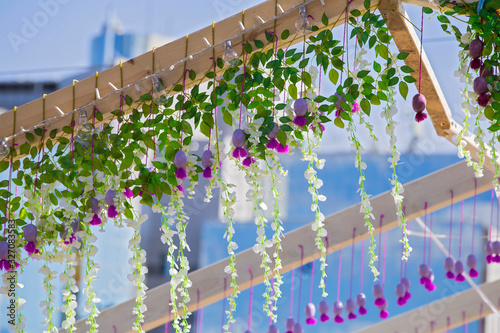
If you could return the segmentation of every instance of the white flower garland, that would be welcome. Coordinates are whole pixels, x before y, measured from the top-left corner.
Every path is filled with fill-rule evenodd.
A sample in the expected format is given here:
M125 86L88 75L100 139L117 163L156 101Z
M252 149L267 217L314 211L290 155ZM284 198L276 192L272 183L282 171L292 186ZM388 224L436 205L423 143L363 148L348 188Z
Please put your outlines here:
M76 271L74 267L77 265L76 258L76 252L70 247L66 249L69 253L65 258L65 266L64 270L60 275L60 283L64 284L64 288L62 293L63 297L63 304L60 309L65 313L65 318L61 324L62 328L70 332L76 331L75 322L77 303L76 295L75 294L79 289L74 278Z
M58 311L58 308L54 307L55 295L52 293L58 288L50 282L55 279L57 272L50 269L48 265L51 261L51 255L46 247L43 250L43 255L45 259L44 265L37 271L43 275L43 284L44 290L46 294L46 300L40 303L40 307L44 309L43 312L45 319L41 324L46 325L46 329L43 333L56 333L59 331L55 325L53 317L54 313Z
M395 128L398 123L393 120L393 116L397 114L398 110L395 104L394 95L394 88L392 87L389 91L388 98L389 100L381 114L382 117L386 119L386 132L389 136L389 144L391 148L391 155L388 160L391 164L392 176L390 180L393 187L392 192L397 210L396 214L400 219L400 225L403 230L403 237L401 241L403 243L404 249L402 256L402 260L408 260L410 253L412 249L409 243L408 236L406 218L403 209L403 201L404 197L403 194L404 190L403 185L399 182L396 171L396 167L400 159L400 153L397 149L396 143L397 139L395 135Z
M99 264L95 263L92 257L97 253L97 248L92 243L96 242L97 237L93 235L91 230L88 227L85 232L81 232L82 244L81 253L81 257L86 259L86 267L83 282L87 285L83 288L82 293L87 299L84 305L84 311L90 314L86 322L90 326L89 333L98 332L98 326L96 319L100 312L97 307L97 303L101 300L96 296L93 283L94 279L96 279L100 267Z

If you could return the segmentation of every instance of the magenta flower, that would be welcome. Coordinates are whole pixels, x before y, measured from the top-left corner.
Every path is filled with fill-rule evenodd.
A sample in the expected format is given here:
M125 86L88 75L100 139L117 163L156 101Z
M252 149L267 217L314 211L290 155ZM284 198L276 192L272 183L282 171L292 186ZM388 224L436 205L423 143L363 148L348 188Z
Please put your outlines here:
M94 215L91 221L90 220L90 225L99 225L103 222L102 221L99 217L98 214L94 214Z
M118 214L118 213L115 206L113 205L111 206L109 206L108 211L108 217L110 218L114 218L119 215Z
M24 247L24 248L27 252L29 256L39 251L36 248L36 243L34 242L27 242Z
M210 167L203 169L203 177L207 179L213 178L212 177L212 169Z
M355 100L353 103L352 112L355 113L360 109L358 104Z
M247 151L244 147L246 140L246 136L243 130L239 129L236 129L233 133L232 138L232 142L235 148L232 154L234 158L243 158L247 156Z
M133 196L133 192L127 187L126 186L124 194L126 198L132 198Z
M279 145L279 143L277 139L276 138L272 138L266 145L267 148L270 149L277 149Z
M245 158L242 162L243 165L247 167L251 167L250 166L254 161L255 163L255 159L253 159L253 158L249 156Z

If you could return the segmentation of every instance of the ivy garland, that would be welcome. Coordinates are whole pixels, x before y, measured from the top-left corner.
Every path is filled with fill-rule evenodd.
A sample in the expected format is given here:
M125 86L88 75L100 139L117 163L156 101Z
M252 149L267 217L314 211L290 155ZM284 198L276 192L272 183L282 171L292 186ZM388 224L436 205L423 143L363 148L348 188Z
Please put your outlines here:
M369 1L365 1L363 12L354 9L346 20L347 39L355 39L358 48L353 70L349 69L347 43L335 39L331 30L336 24L323 15L321 21L326 29L307 39L301 34L266 32L266 41L243 39L243 54L226 64L223 59L214 57L213 66L202 76L185 66L183 74L173 86L164 88L160 79L153 77L154 89L134 101L130 96L120 96L120 108L112 112L117 127L108 122L96 129L95 122L103 122L103 115L95 108L88 122L76 124L75 119L59 133L38 128L32 133L25 133L26 142L18 147L23 158L17 159L18 151L11 149L8 157L0 162L0 170L16 173L11 180L0 181L0 209L8 219L15 220L18 252L23 246L32 258L46 261L42 269L47 297L46 331L54 331L52 280L56 277L49 267L50 262L63 262L63 328L74 331L76 302L75 259L78 254L86 260L84 296L90 332L97 332L98 298L92 285L100 266L91 259L96 252L94 231L110 223L118 227L130 226L134 231L129 243L132 272L128 277L137 287L134 330L143 332L145 305L144 265L146 253L140 248L140 225L148 219L135 211L130 199L135 198L162 215L161 240L167 245L171 279L170 304L176 332L189 332L187 304L190 300L186 235L189 224L183 209L184 201L192 197L200 176L207 178L206 201L212 199L212 189L220 188L220 201L226 221L225 237L230 261L225 270L231 277L227 330L232 322L238 293L234 235L234 204L237 199L229 184L222 178L221 169L231 153L232 159L245 174L251 190L247 197L253 202L258 236L254 251L261 255L267 281L264 308L275 322L275 308L282 283L280 253L283 230L279 209L278 174L287 175L279 161L279 154L288 154L297 146L308 165L305 175L312 198L311 209L315 214L313 229L316 233L316 244L321 253L321 288L325 297L326 257L324 218L319 204L327 198L318 192L323 183L316 174L325 164L313 150L319 146L323 133L323 124L333 120L336 126L346 130L355 152L355 166L359 171L360 209L371 237L369 266L377 277L373 218L370 196L364 188L366 163L362 159L363 147L357 137L356 118L376 140L372 126L366 121L374 106L386 103L381 116L385 118L391 153L389 161L393 171L391 181L397 211L403 230L404 260L410 253L403 210L403 188L398 180L396 170L400 154L396 146L394 114L396 89L406 99L413 69L398 63L408 57L407 53L392 54L388 47L392 39L386 26L386 21ZM491 121L489 132L494 132L491 145L495 157L494 142L500 129L500 85L496 69L499 65L498 49L499 15L490 0L476 15L477 4L457 4L437 15L445 31L455 34L463 50L459 72L479 96L464 91L464 129L457 137L460 155L466 157L480 176L487 150L480 125L483 116ZM463 148L472 110L477 116L475 125L481 160L475 163ZM270 225L264 216L262 179L269 179L274 205ZM318 73L325 75L337 87L331 96L321 95L315 83ZM232 146L225 147L220 137L222 133L218 118L234 129ZM469 14L468 34L464 35L447 18ZM209 143L199 155L197 144L192 141L195 130L207 136ZM302 37L305 43L302 50L289 47ZM171 197L166 207L159 203L164 195ZM25 332L21 315L16 332ZM471 68L481 71L472 83ZM362 57L369 53L375 60L370 64ZM205 77L209 81L207 90L200 88ZM266 230L270 226L274 233L267 239ZM468 57L482 63L467 64ZM24 196L13 196L18 187ZM433 14L432 10L424 7L424 13ZM272 256L266 251L274 246ZM18 299L19 310L24 300ZM18 264L26 264L23 257Z

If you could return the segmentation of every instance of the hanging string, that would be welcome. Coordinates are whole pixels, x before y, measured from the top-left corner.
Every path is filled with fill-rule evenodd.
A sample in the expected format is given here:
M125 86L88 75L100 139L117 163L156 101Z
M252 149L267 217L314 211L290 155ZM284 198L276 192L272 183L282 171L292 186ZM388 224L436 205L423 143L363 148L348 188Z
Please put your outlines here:
M352 299L352 295L353 279L353 275L354 257L354 244L355 238L356 228L353 228L353 232L351 250L351 272L350 291L349 298Z
M385 282L385 274L386 260L386 256L387 238L387 232L388 231L384 232L384 245L383 260L383 264L382 281L382 285L384 288Z
M301 322L300 321L300 314L301 310L300 305L301 298L302 282L303 265L304 249L303 245L299 245L299 246L301 249L301 259L300 264L301 264L300 268L299 283L298 305L297 316L297 323Z
M405 260L404 265L404 277L408 276L407 275L407 268L408 260ZM406 206L403 206L402 211L403 211L403 215L406 216Z
M497 198L497 226L496 224L497 232L497 241L499 238L500 221L500 198Z
M347 32L347 25L348 11L348 7L349 3L347 3L345 10L345 20L344 24L343 41L343 51L345 47L346 34ZM343 66L340 75L340 81L338 82L343 82ZM344 52L341 59L343 64L344 60Z
M427 223L427 210L428 204L429 203L425 202L424 207L424 222L425 226L424 228L423 247L423 262L425 265L426 253L426 241ZM430 240L429 241L430 243Z
M430 327L431 333L434 333L434 327L436 323L434 322L436 321L430 321Z
M164 329L164 333L169 333L170 329L170 321L167 321L165 324ZM172 308L171 304L170 306L169 304L169 314L171 314Z
M493 218L494 200L494 196L495 192L494 191L494 187L491 191L491 217L490 221L489 238L490 242L492 238L492 232Z
M292 272L291 281L290 302L290 318L294 317L293 316L293 297L294 285L294 281L295 269L293 269Z
M451 332L450 331L450 318L448 315L447 320L447 333Z
M196 324L195 331L196 333L200 333L199 329L200 315L200 310L199 306L200 298L200 292L198 287L197 292L197 305Z
M419 71L419 84L418 91L420 95L421 89L421 80L422 66L422 62L423 44L423 40L424 16L424 12L422 7L421 22L421 34L420 43L421 41L420 50Z
M117 134L119 134L120 130L121 120L121 116L123 104L123 101L125 97L121 91L120 95L120 99L119 110L118 119ZM120 79L121 89L123 89L123 61L121 60L119 64L120 70Z
M225 316L226 300L226 295L227 281L225 277L224 279L224 285L223 300L223 304L222 319L221 332L224 333Z
M249 268L250 278L250 293L249 306L248 319L247 330L250 331L251 325L252 306L253 300L253 274L251 270L251 268Z
M400 260L400 281L402 280L403 276L403 260ZM405 254L404 253L404 243L402 243L401 246L401 255ZM402 232L402 233L404 237L404 232ZM425 261L425 256L424 258L424 263Z
M309 303L312 303L313 290L314 280L314 275L315 261L313 261L312 264L311 275L310 292Z
M462 238L463 220L463 214L464 202L462 199L461 206L461 210L460 227L459 245L459 255L458 259L460 262L461 258L461 254L462 242Z
M6 200L5 212L4 233L4 238L6 234L8 220L10 219L11 213L10 215L10 210L8 209L9 205L9 196ZM11 187L11 183L13 167L13 153L11 150L10 155L9 174L9 178L8 191L10 194ZM13 135L15 135L16 131L16 129L17 107L15 106L13 110ZM14 149L15 143L15 137L13 140L12 146L12 150Z
M473 213L473 218L472 235L471 254L475 253L474 252L474 242L475 228L476 210L476 206L477 188L477 179L476 178L474 179L475 185L474 190L474 194Z
M430 222L429 235L430 233L429 240L428 258L428 264L430 267L431 259L431 247L432 243L431 239L432 235L433 215L433 213L431 213L430 216Z
M342 257L342 249L340 249L339 252L339 258L338 273L338 277L337 294L337 302L339 302L340 298L340 293L341 275Z
M449 257L451 257L451 244L452 228L452 224L453 206L453 190L450 190L451 194L450 214L450 218L449 235Z
M466 322L466 312L464 311L462 311L462 320L464 328L464 332L467 333L468 331L468 326Z
M243 74L241 92L241 97L243 96L244 90L245 80L246 70L247 58L247 54L245 50L244 52L245 56L244 57L243 70ZM240 105L239 124L239 129L241 129L242 114L243 104L243 98L241 98ZM244 49L245 49L244 45L243 48Z
M364 250L365 240L362 241L361 258L360 276L360 293L362 293L363 289L363 278L364 260Z
M380 261L381 256L381 252L382 236L382 224L384 216L382 213L380 217L380 221L379 226L380 226L379 235L379 241L378 258L378 267L377 269L380 273L380 267L381 259Z

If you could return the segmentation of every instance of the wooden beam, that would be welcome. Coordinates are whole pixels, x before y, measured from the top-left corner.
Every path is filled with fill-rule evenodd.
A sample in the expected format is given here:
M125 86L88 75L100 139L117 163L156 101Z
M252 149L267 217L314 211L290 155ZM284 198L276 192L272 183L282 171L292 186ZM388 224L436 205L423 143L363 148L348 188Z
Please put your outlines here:
M494 312L488 306L473 289L469 289L463 292L456 294L455 284L451 282L441 291L442 295L451 295L395 317L378 323L367 328L357 331L357 333L385 333L389 332L408 333L436 333L443 332L483 318ZM478 287L495 305L500 297L500 280L482 284ZM448 316L450 320L450 324L448 327L447 320ZM465 310L465 319L462 317ZM431 321L433 324L433 329L431 329Z
M451 166L411 182L405 185L405 198L407 218L410 220L423 215L425 202L429 202L428 213L446 207L449 203L449 190L453 189L456 201L465 199L474 195L474 174L464 161ZM328 232L329 242L328 253L337 251L350 245L352 241L352 228L356 228L355 242L369 237L365 227L363 216L359 213L361 205L357 204L327 217L325 221L325 228ZM283 267L282 274L300 266L301 253L298 245L304 245L304 264L320 258L320 254L315 245L315 234L309 224L300 228L287 233L282 242L283 249L281 257ZM200 289L200 308L223 299L223 281L228 275L223 272L229 261L228 258L190 273L189 277L192 282L191 292ZM144 329L149 330L173 319L168 312L169 306L169 282L148 291L145 303L148 309L145 318ZM131 328L135 318L132 312L134 300L130 300L126 302L105 310L100 314L97 321L103 331L110 331L115 324L118 332L132 332ZM249 267L252 271L254 284L263 282L264 276L263 271L260 267L261 258L250 249L237 254L236 258L239 275L237 281L241 290L249 289L250 277L246 273ZM389 191L372 198L373 213L377 217L384 213L383 231L398 227L399 222L395 214L394 201L392 195ZM490 171L486 171L485 177L478 179L478 194L492 188ZM85 331L85 320L79 320L75 326L80 330ZM191 312L196 310L196 297L187 305ZM349 221L348 228L345 221Z
M109 83L121 89L123 79L124 93L135 99L152 90L152 79L143 79L158 72L166 89L182 81L184 66L183 60L187 58L185 67L195 71L202 83L204 74L212 69L213 48L217 57L221 57L224 50L224 43L229 40L238 54L242 53L242 44L244 40L252 41L256 39L266 41L265 32L275 30L278 36L287 28L291 33L291 37L282 43L285 45L299 43L303 38L292 38L295 34L295 23L299 15L299 7L306 5L307 13L313 17L315 24L321 29L317 33L325 28L320 21L324 12L333 24L329 28L343 24L346 0L326 1L324 7L320 0L287 0L280 3L283 13L276 6L274 1L265 1L240 13L216 23L212 32L212 25L155 49L153 62L153 50L123 63L122 68L118 65L99 73L97 81L95 75L76 83L73 96L73 87L69 86L47 95L45 99L45 120L59 115L56 106L66 113L83 107L91 119L95 106L104 115L104 121L109 121L112 117L111 112L118 109L120 101L120 93L115 91ZM0 114L0 137L7 137L20 132L20 125L27 130L42 122L43 99L39 98L17 108L15 125L13 110ZM54 121L44 128L50 130L54 129L60 130L71 123L71 115ZM349 6L349 10L363 7L363 0L353 0ZM19 146L26 141L23 135L15 140ZM96 84L101 98L95 100ZM202 38L207 38L213 47L208 47ZM240 21L244 24L246 30L242 31ZM141 91L136 90L136 82ZM211 39L214 32L214 43ZM187 57L192 55L192 59Z

